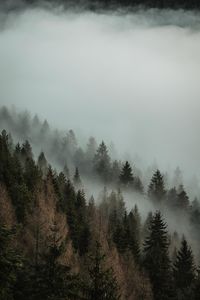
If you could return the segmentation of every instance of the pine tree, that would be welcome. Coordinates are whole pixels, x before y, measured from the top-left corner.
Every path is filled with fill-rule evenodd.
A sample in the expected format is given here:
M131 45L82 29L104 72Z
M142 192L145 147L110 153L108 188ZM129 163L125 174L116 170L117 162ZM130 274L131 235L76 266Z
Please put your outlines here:
M0 300L12 300L13 298L13 290L15 283L16 285L17 277L17 272L22 266L22 260L21 256L17 254L15 249L13 248L12 241L14 237L15 233L15 231L11 229L9 229L4 225L0 225Z
M118 300L120 299L119 290L116 279L111 268L105 268L105 256L102 252L100 244L96 241L95 251L94 255L90 257L89 274L89 284L86 290L86 299L89 300Z
M141 218L137 205L134 206L134 207L129 214L129 215L131 219L132 227L132 231L134 231L135 232L135 236L139 244L141 243Z
M46 252L42 255L40 263L35 271L33 275L32 282L31 300L41 300L45 299L54 300L75 300L79 299L80 295L80 288L78 276L71 273L70 267L60 263L59 260L60 255L63 253L64 246L61 240L58 227L55 222L51 228L51 234L49 237L49 243Z
M135 211L131 211L128 216L128 232L127 230L128 236L128 246L132 253L136 262L139 263L140 259L140 225L141 227L140 221L140 217L138 211L134 210Z
M25 143L22 144L21 153L22 158L24 163L25 163L26 159L32 159L33 157L32 149L30 144L28 140L26 140Z
M110 164L110 156L108 155L108 151L106 146L104 142L102 140L102 142L99 146L94 157L94 169L104 183L108 182L108 181L110 178L111 167Z
M77 248L81 256L87 253L89 246L91 233L90 232L89 223L88 225L87 210L86 201L84 191L79 190L77 194L75 205L76 211L77 224L76 228L77 238Z
M97 145L96 141L94 137L90 137L87 145L86 154L86 158L88 161L92 161L95 155L97 149Z
M134 179L133 176L132 169L128 161L125 161L127 162L123 165L121 173L119 179L120 179L120 183L125 187L131 187L133 184Z
M42 175L41 171L35 163L35 161L31 158L27 158L25 164L24 174L25 182L28 188L32 193L35 192L42 177Z
M163 177L158 169L155 173L154 173L149 186L148 193L149 197L153 200L159 203L160 202L164 199L166 193L165 188Z
M152 285L154 297L155 300L160 300L160 299L164 300L171 299L173 295L172 285L170 279L171 276L170 271L170 262L168 252L169 243L166 229L166 225L162 219L161 215L158 210L154 215L151 221L149 231L149 236L145 239L144 246L144 254L143 263L144 267L149 275Z
M191 298L193 294L193 288L195 276L195 272L193 256L191 248L189 247L187 242L185 238L182 239L182 240L180 249L177 254L173 269L174 278L176 290L178 298L179 299L188 300L186 299L191 299Z

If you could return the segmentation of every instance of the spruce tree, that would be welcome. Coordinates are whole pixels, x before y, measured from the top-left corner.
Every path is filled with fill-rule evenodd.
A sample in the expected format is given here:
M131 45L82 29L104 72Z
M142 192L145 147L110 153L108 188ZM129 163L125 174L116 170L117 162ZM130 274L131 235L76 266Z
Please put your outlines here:
M128 161L126 161L122 168L120 176L119 175L120 183L125 187L131 187L133 184L134 179L133 176L132 169Z
M119 288L115 277L111 268L106 268L105 265L105 256L102 252L99 242L96 242L95 250L94 251L94 255L90 256L90 262L88 270L89 274L89 284L85 284L87 285L86 294L86 299L89 300L119 300L120 298L119 292Z
M111 168L110 163L110 157L108 153L107 147L103 141L102 142L99 146L94 157L94 169L102 181L105 183L110 179Z
M195 275L195 270L194 265L193 254L191 248L189 247L187 242L185 238L182 239L182 240L180 249L177 254L173 269L174 278L176 291L178 299L186 299L184 300L190 299L193 295L193 290Z
M41 257L40 262L34 272L32 278L32 282L31 286L32 290L30 300L42 300L46 299L53 300L75 300L79 299L80 295L80 289L79 280L77 275L72 274L70 267L63 264L59 262L59 258L63 252L64 248L64 245L59 234L59 228L55 222L51 228L51 234L48 238L49 242L46 250Z
M148 191L148 196L149 194L150 199L159 203L160 202L164 199L166 193L165 188L163 177L159 170L157 170L153 175L152 179L151 180Z
M17 281L17 273L22 267L22 257L18 254L16 253L16 249L13 248L13 239L15 236L15 232L13 229L9 229L4 225L0 225L0 300L12 300L13 298L13 290L15 285Z
M173 295L172 285L170 279L171 275L170 268L170 262L168 252L169 243L168 238L166 227L167 227L163 220L159 211L157 211L154 215L151 221L149 231L149 236L145 239L143 253L144 251L143 265L149 276L151 281L154 297L155 300L161 300L159 299L165 300L172 299Z
M77 194L75 205L76 211L76 217L77 221L76 222L76 226L75 231L77 235L77 248L81 256L87 253L90 241L90 237L91 235L89 226L88 222L87 209L86 203L85 194L83 190L79 190Z

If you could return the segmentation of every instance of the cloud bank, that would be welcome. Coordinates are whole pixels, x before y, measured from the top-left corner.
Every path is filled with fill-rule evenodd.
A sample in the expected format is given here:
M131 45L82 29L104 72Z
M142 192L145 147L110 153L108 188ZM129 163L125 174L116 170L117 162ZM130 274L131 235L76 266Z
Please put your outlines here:
M6 16L1 12L0 49L0 105L14 105L21 109L25 108L46 118L54 125L62 129L72 128L86 136L93 135L108 141L112 140L120 153L126 152L133 156L138 153L143 160L149 163L155 159L161 167L165 168L170 165L174 169L178 164L184 169L185 173L200 175L199 155L200 151L200 142L199 138L200 124L199 116L200 106L200 28L199 15L195 12L147 10L129 14L121 13L116 14L64 11L60 8L52 10L35 8L16 13L11 13Z

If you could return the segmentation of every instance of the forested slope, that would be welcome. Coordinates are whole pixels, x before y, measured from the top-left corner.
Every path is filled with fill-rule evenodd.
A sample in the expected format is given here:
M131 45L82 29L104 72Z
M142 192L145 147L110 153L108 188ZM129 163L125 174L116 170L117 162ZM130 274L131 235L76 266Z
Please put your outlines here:
M61 143L54 141L55 147L53 152L55 161L61 158L56 152L62 153L65 158L59 163L59 170L63 165L63 170L56 171L47 160L44 151L35 160L29 140L22 143L13 142L12 135L3 130L0 136L0 247L0 299L139 299L198 299L200 282L198 267L199 258L198 254L199 244L198 240L200 207L198 200L191 202L182 185L178 187L166 188L164 178L159 170L154 170L148 187L143 186L141 178L135 175L130 163L113 161L108 152L107 145L103 142L89 153L79 149L69 155L67 151L74 144L74 135L71 130L65 153L60 150ZM5 113L9 125L16 137L29 128L28 123L35 122L41 130L35 131L35 139L38 139L38 133L44 134L43 129L50 130L46 122L42 125L36 117L32 120L16 115L16 120L5 108L1 110L1 121L6 125ZM186 238L175 231L169 231L164 217L167 211L173 213L171 217L190 224L193 236L190 240L196 240L195 256ZM93 184L93 177L101 188L98 198L92 196L88 199L84 191L84 177ZM155 208L144 218L134 201L138 196L141 201L148 201ZM132 209L127 209L124 196L128 192L132 198ZM67 158L74 166L74 173L70 175L66 163ZM43 139L51 146L51 139L43 135ZM81 163L73 160L81 157L78 153L82 153ZM28 132L24 132L24 137L28 138ZM59 131L53 136L59 138ZM29 122L23 127L22 122ZM34 139L32 133L29 138Z

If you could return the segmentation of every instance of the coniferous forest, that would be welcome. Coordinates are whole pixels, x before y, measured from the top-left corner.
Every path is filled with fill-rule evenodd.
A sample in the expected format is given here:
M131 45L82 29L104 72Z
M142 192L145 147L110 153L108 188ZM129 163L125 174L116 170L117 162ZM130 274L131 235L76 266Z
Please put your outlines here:
M167 189L163 175L158 169L153 172L148 186L144 186L141 178L128 161L122 162L112 159L107 147L103 141L98 145L93 137L89 138L86 149L79 148L74 131L70 130L64 138L59 131L52 131L47 121L41 122L37 115L33 118L26 112L18 114L3 107L0 112L1 116L1 125L7 127L10 131L3 130L0 136L1 198L0 255L1 273L0 278L1 290L0 299L199 299L200 288L199 265L199 245L200 207L198 199L190 199L182 184ZM164 215L189 224L193 236L188 236L191 243L195 240L195 250L185 236L169 230ZM146 201L152 203L152 210L143 218L136 203L131 210L127 209L124 196L127 192L133 200ZM47 153L56 162L57 170L48 160L45 152L40 152L36 158L33 152L31 141L35 144L40 140L44 148L46 141L52 154ZM99 183L102 189L96 199L92 194L88 198L84 190L84 182L82 178ZM29 136L24 142L14 141L11 130L20 141Z
M199 142L199 62L200 36L199 1L175 0L132 0L64 1L13 0L0 3L0 300L200 300L200 174L198 157L200 149Z

